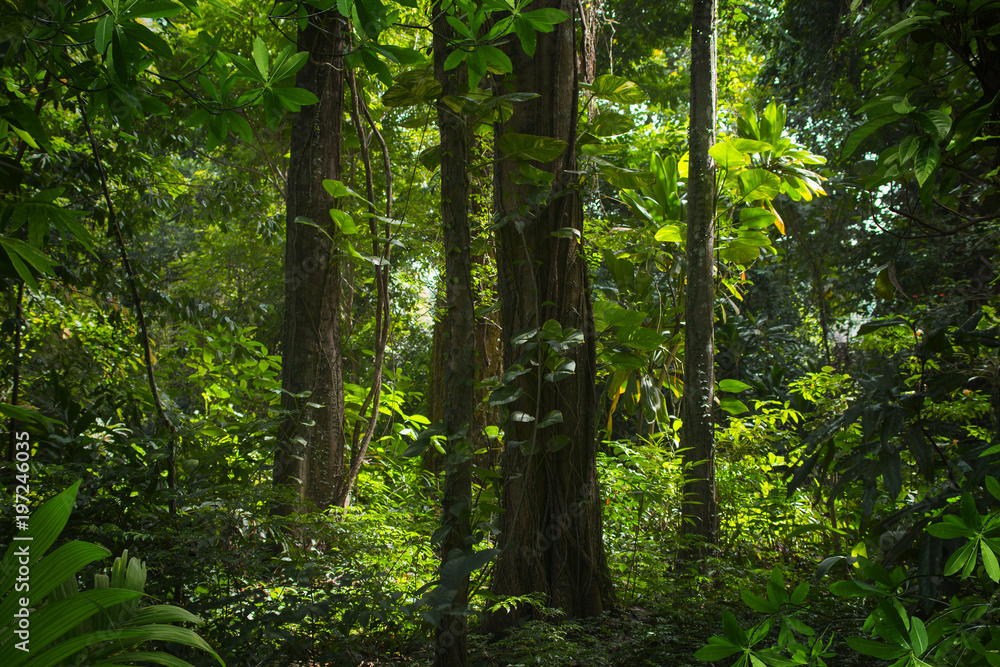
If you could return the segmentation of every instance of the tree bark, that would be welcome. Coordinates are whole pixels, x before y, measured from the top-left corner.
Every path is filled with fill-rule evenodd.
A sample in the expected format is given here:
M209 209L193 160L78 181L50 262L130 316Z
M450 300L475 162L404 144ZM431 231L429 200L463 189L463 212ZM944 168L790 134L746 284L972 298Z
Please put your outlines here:
M341 304L341 268L332 239L338 233L328 212L336 203L321 185L324 179L341 179L341 133L344 105L343 43L343 20L334 9L315 13L299 34L299 47L310 52L308 63L297 73L296 85L317 95L319 103L303 107L293 119L286 203L285 296L282 408L288 412L280 427L274 470L274 484L295 486L301 498L322 509L332 503L345 472L344 403L340 330ZM295 220L305 218L322 229ZM288 513L293 507L284 505L279 511Z
M572 617L598 616L609 606L611 593L603 549L601 508L596 476L596 437L595 336L586 261L582 251L583 213L574 151L578 105L576 34L573 20L556 25L552 33L538 33L535 56L530 59L513 39L505 48L513 63L514 91L538 93L539 97L517 105L509 122L496 128L495 205L500 222L497 267L504 337L541 328L551 319L563 330L574 329L582 333L583 343L549 356L550 345L534 336L520 343L504 341L504 365L509 371L519 362L527 372L510 381L522 394L506 406L514 418L508 422L502 463L503 473L499 545L501 549L492 589L501 596L543 592L547 605L560 608ZM528 205L535 187L516 183L521 179L520 165L502 154L500 139L506 133L533 134L563 140L568 146L558 158L539 167L555 176L542 205ZM546 361L559 361L558 357L575 365L574 373L557 381L546 381ZM528 615L538 616L533 609L520 608L492 616L488 624L500 628ZM528 9L555 8L574 16L577 3L566 0L537 0ZM540 428L539 421L559 410L563 422Z
M445 255L445 287L444 338L442 348L446 351L443 410L446 457L444 461L445 479L442 497L442 524L447 531L440 546L442 568L451 560L468 554L471 548L471 486L474 451L473 436L476 426L474 413L475 359L475 313L471 272L470 192L468 172L471 131L464 117L440 100L436 108L441 144L441 209ZM434 664L439 667L463 667L468 664L468 647L467 611L469 592L469 575L464 575L459 583L449 611L443 615L436 628L436 650ZM434 75L442 87L441 98L459 95L467 75L464 65L445 72L444 63L453 47L454 31L445 19L446 14L439 2L434 5Z
M715 141L716 115L716 57L715 40L716 0L695 0L692 21L692 55L690 108L687 243L686 253L688 270L685 315L684 392L682 406L682 443L687 474L684 489L682 533L699 536L710 543L717 543L719 524L715 486L714 397L714 268L715 168L708 151Z

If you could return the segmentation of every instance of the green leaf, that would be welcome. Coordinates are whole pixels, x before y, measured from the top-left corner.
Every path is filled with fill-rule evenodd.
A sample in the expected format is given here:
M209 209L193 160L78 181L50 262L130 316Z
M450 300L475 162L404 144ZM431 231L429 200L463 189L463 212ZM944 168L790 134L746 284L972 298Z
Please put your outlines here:
M966 578L975 565L977 552L976 547L978 542L972 541L966 544L953 554L946 563L943 572L944 576L950 576L962 570L966 570L960 578Z
M724 379L719 382L719 389L724 392L738 393L751 388L751 386L738 380L730 379Z
M774 146L772 144L762 141L743 138L734 138L730 140L733 146L739 151L743 153L760 154L770 152L774 150Z
M162 58L167 59L172 58L172 50L167 42L158 34L140 23L133 23L132 22L118 26L129 39L140 43L148 48ZM140 60L139 54L136 54L136 60Z
M548 382L557 382L574 374L576 367L576 362L569 359L562 359L557 367L553 370L544 374L543 379Z
M386 52L395 62L406 65L413 65L425 62L425 56L419 51L411 48L398 46L389 44L381 44L376 47L379 51Z
M30 586L30 599L36 607L46 596L87 565L107 557L110 553L107 549L87 542L74 541L65 544L40 559L32 568ZM10 593L0 605L0 618L11 618L18 604L20 596Z
M832 566L842 561L846 560L846 556L832 556L824 559L817 568L816 572L813 580L817 582L828 573Z
M1000 583L1000 564L998 564L997 556L985 543L981 543L980 548L985 569L989 577L996 583Z
M611 165L606 165L601 167L601 173L612 186L622 189L636 189L651 186L655 181L655 177L650 171L622 168Z
M952 121L950 116L938 110L930 110L932 111L923 112L916 114L916 118L924 131L931 135L936 135L937 138L942 140L947 137L951 129Z
M465 61L468 52L463 49L456 48L446 57L444 64L444 70L448 71L455 68L461 63Z
M871 585L852 580L835 581L828 589L836 595L843 597L867 597L878 594L878 590Z
M986 488L989 492L996 500L1000 500L1000 482L997 481L997 479L991 476L987 476L984 481Z
M518 399L523 394L523 390L519 387L513 386L503 386L491 392L488 402L490 406L496 406L511 403Z
M432 104L441 95L441 85L425 70L412 70L397 76L394 83L385 93L382 98L383 104L388 107L405 107L423 104Z
M468 25L467 25L456 17L450 15L445 17L446 22L454 29L457 34L471 41L475 41L475 39Z
M321 184L331 197L338 199L352 196L354 194L352 190L346 186L343 182L333 179L324 179Z
M722 168L730 171L744 167L750 163L750 157L737 149L729 142L725 141L717 143L709 149L709 153L718 165Z
M740 217L741 225L751 229L758 229L765 228L777 222L777 217L775 213L765 208L752 206L748 206L740 210Z
M514 30L518 37L521 44L522 49L528 57L533 57L536 47L536 32L529 22L524 20L520 16L516 16L513 21Z
M567 145L564 141L547 137L516 133L506 133L497 140L497 146L508 158L533 160L544 163L553 161L563 153Z
M265 80L268 78L269 68L269 55L267 47L263 40L259 36L254 39L252 50L253 59L257 69L262 79Z
M154 624L133 628L98 631L89 633L64 641L33 657L32 667L53 667L68 657L89 646L112 641L120 646L133 646L150 641L170 642L203 650L211 655L224 667L225 663L200 636L186 628Z
M95 47L100 55L104 55L111 41L114 25L114 19L110 14L102 18L98 23L95 32Z
M711 637L708 645L702 647L695 652L694 657L699 660L712 662L722 660L742 651L742 648L734 645L721 637Z
M170 18L186 10L183 6L176 3L165 0L154 0L149 2L136 3L129 11L123 15L129 18L145 18L149 19L166 18Z
M264 83L267 79L266 73L262 75L256 68L251 61L236 54L227 54L228 59L234 66L241 77L257 82Z
M253 131L248 121L239 113L235 111L229 110L225 112L231 129L235 130L242 140L251 144L254 142Z
M960 508L962 521L971 529L977 532L982 529L982 517L977 510L975 500L972 494L968 492L963 492L960 503Z
M763 200L768 201L776 197L781 188L781 179L776 175L763 169L751 169L740 173L739 177L741 196L747 201Z
M801 605L805 600L808 594L810 587L808 583L802 582L793 591L790 597L790 603L796 605ZM809 632L805 632L801 630L796 630L804 634L810 634Z
M962 153L979 133L992 111L993 107L1000 98L1000 93L993 100L970 110L961 116L954 126L954 132L947 150Z
M912 328L908 321L900 318L892 318L890 319L878 320L865 323L860 326L857 332L857 336L864 336L883 328L897 326L906 326Z
M278 96L284 106L291 111L298 111L300 107L315 104L319 101L318 97L310 91L301 88L287 87L275 87L271 89L274 94Z
M589 90L592 97L602 99L621 104L638 104L646 101L647 97L636 84L622 77L611 75L600 75L595 78L592 84L588 85L581 84L581 88Z
M961 537L966 537L971 538L975 536L976 532L963 524L959 523L957 517L950 516L945 519L952 519L952 521L946 521L929 525L926 529L929 534L944 539L951 539Z
M847 637L846 642L851 648L860 653L878 658L890 660L904 656L908 653L907 649L877 641L855 637Z
M347 213L339 209L333 208L329 212L341 232L346 235L352 235L357 234L359 230L352 217Z
M901 116L894 114L889 114L872 119L864 123L850 134L844 144L843 151L843 156L846 158L853 154L865 139L881 127L889 123L900 119Z
M741 597L745 604L755 611L761 613L770 614L778 612L778 604L772 602L760 596L758 596L744 589L741 593Z
M735 239L728 244L718 249L720 258L741 266L748 266L754 262L760 255L759 247L755 244L745 243L741 243L739 239Z
M742 647L747 646L747 637L743 629L733 614L727 610L722 610L721 614L723 623L724 631L726 638L735 645Z
M632 349L642 351L652 351L658 349L665 339L662 334L652 329L635 325L621 326L616 333L617 340L622 344Z
M38 291L39 287L34 277L35 272L44 275L53 275L52 265L46 257L32 245L18 239L0 236L0 244L4 249L20 278L34 291Z
M923 186L926 181L931 177L941 162L941 155L937 144L931 143L923 150L918 153L914 164L915 174L919 185Z
M378 37L381 31L381 25L387 12L381 0L356 0L354 6L356 8L361 30L369 37L374 40Z
M683 243L685 239L681 235L680 227L675 224L666 224L655 232L654 238L657 242L666 243L666 242Z
M521 18L527 22L536 30L540 32L551 32L555 29L551 26L567 20L569 16L566 12L552 8L545 8L521 13Z
M418 161L428 170L433 172L440 165L441 149L440 143L422 151L417 157Z
M509 57L499 49L490 45L482 45L478 48L486 58L488 65L493 65L489 68L494 72L502 74L513 72L513 66Z
M590 125L590 131L594 136L603 137L615 136L629 132L635 128L635 122L627 115L613 111L608 110L597 113Z
M538 428L544 428L551 425L563 422L563 413L559 410L552 410L543 417L538 423Z
M642 311L630 311L615 303L598 299L593 305L595 327L598 332L602 332L611 326L636 325L641 324L649 314Z
M749 411L749 408L740 400L730 397L724 397L720 399L719 404L721 409L733 415L737 415L745 413Z

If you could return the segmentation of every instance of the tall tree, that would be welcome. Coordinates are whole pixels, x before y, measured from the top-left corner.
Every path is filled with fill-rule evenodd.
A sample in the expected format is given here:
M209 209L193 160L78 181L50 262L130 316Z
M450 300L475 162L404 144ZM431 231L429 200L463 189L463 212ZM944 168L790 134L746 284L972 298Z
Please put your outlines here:
M577 617L597 616L610 604L610 589L603 550L601 512L596 476L595 336L587 267L581 244L583 213L576 167L575 139L578 114L577 66L579 58L574 22L568 20L555 25L553 31L539 34L532 54L522 44L508 43L505 49L512 63L511 92L538 94L517 106L510 120L495 127L497 161L494 194L499 225L497 266L503 331L514 338L503 349L508 384L500 390L511 415L502 462L503 472L500 553L495 572L494 592L513 596L541 591L549 604ZM578 4L569 0L537 0L527 9L573 15ZM493 618L492 624L504 625L529 612L522 608ZM537 169L515 158L529 158L541 163Z
M682 443L685 449L684 458L690 472L684 486L683 531L715 543L718 535L718 506L715 493L714 457L715 451L713 414L714 400L714 375L715 247L715 167L709 151L715 140L716 120L716 0L694 0L692 27L688 194L686 255L688 268L685 315L684 395L682 405Z
M467 70L464 65L445 71L445 61L454 49L455 32L440 2L434 5L434 72L441 89L437 112L441 151L441 210L445 256L445 289L444 340L438 345L446 352L443 388L443 419L446 438L445 481L442 499L443 525L446 530L441 545L442 569L464 556L470 547L470 515L473 451L475 363L475 314L471 273L470 193L468 167L471 132L462 114L446 103L446 98L461 95L463 84L467 86ZM436 632L437 647L434 664L443 667L461 667L468 663L466 610L469 592L469 576L467 572L459 579L450 611L442 616Z
M324 179L339 179L341 168L341 132L344 109L344 20L336 10L313 11L298 35L299 47L310 54L307 64L297 73L296 86L314 93L320 102L302 108L295 116L292 126L286 205L285 306L282 407L286 410L275 459L274 480L276 485L296 485L305 498L321 508L333 503L344 474L344 396L340 342L341 269L333 239L338 234L329 212L336 202L323 186Z

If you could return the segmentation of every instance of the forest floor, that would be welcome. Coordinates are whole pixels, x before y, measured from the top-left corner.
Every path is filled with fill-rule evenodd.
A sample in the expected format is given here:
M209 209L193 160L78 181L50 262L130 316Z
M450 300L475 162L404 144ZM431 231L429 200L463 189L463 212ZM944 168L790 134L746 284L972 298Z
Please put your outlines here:
M745 629L763 618L747 608L739 598L739 590L725 590L679 598L665 598L645 606L637 604L622 608L602 618L568 620L557 624L533 621L500 636L474 633L470 636L470 666L475 667L529 667L537 665L560 667L704 667L733 664L738 656L714 663L706 663L695 658L694 653L708 642L710 636L723 634L721 611L732 611ZM870 667L889 663L853 652L843 640L844 636L860 634L860 623L866 614L839 599L813 592L809 597L810 611L803 619L821 632L833 635L832 655L825 659L828 667ZM355 654L353 664L375 667L394 665L432 665L432 647L426 644L383 652L376 650L367 655ZM769 639L777 641L776 622ZM766 648L774 644L765 640L757 648Z

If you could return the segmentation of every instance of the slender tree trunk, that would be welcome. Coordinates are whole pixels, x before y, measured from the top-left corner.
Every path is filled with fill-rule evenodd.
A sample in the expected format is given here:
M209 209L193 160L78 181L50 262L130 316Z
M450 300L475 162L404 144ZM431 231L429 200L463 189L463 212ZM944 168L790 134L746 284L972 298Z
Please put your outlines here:
M687 247L688 276L685 311L684 393L682 407L682 446L686 448L684 460L689 472L684 487L682 532L698 536L712 543L717 543L719 524L715 485L714 461L715 451L713 412L714 396L714 264L715 168L708 151L715 140L716 114L716 61L715 40L716 0L694 0L692 24L692 54L690 106Z
M586 261L582 251L583 212L574 150L578 104L576 35L573 20L558 24L552 33L538 33L535 57L529 58L513 39L506 48L514 66L514 90L538 93L539 97L517 105L509 122L496 128L495 206L501 223L497 263L504 337L540 329L552 319L564 333L571 328L583 335L581 343L550 355L551 345L538 339L542 332L504 346L505 369L520 363L526 372L510 382L521 394L506 406L512 416L506 430L506 447L502 456L503 478L499 544L501 551L495 570L494 591L501 596L543 592L547 605L559 608L574 618L600 615L610 604L611 593L603 549L601 511L596 475L596 437L595 336ZM555 176L542 206L529 206L533 186L520 184L520 165L501 154L501 139L505 133L533 134L563 140L567 145L563 153L550 163L537 165ZM577 4L569 0L537 0L527 9L556 8L574 16ZM521 608L494 616L489 623L499 628L535 611ZM553 368L545 363L566 363L574 372L560 379L544 377ZM545 416L561 415L563 421L543 427Z
M344 476L344 404L340 331L341 269L331 238L338 234L328 212L336 203L322 186L322 180L341 178L341 132L344 107L344 92L342 19L334 9L315 13L299 34L299 47L310 52L308 63L297 73L296 85L317 94L318 104L303 107L293 120L286 206L285 305L282 407L289 412L281 426L274 471L274 484L295 486L304 499L321 508L331 504ZM302 217L323 229L295 221Z
M452 560L467 554L470 548L471 470L474 458L473 435L476 428L474 412L475 358L475 313L471 275L470 190L467 171L471 133L465 119L440 100L436 111L441 141L441 207L445 256L445 301L443 350L446 350L443 411L446 440L445 481L442 499L442 522L447 531L440 546L443 569ZM461 578L451 604L451 612L443 615L436 630L436 650L434 664L439 667L463 667L468 664L467 610L470 578L467 574ZM467 77L464 65L445 72L444 63L452 48L448 42L454 38L454 29L445 21L446 13L439 2L434 5L434 73L442 88L441 97L459 95L461 85Z
M443 423L444 417L445 394L446 354L448 320L445 314L445 303L444 296L439 293L435 298L434 319L434 324L432 332L432 342L429 373L430 386L427 397L428 417L433 424ZM422 456L422 467L436 476L441 472L443 461L437 449L433 447L427 447Z

